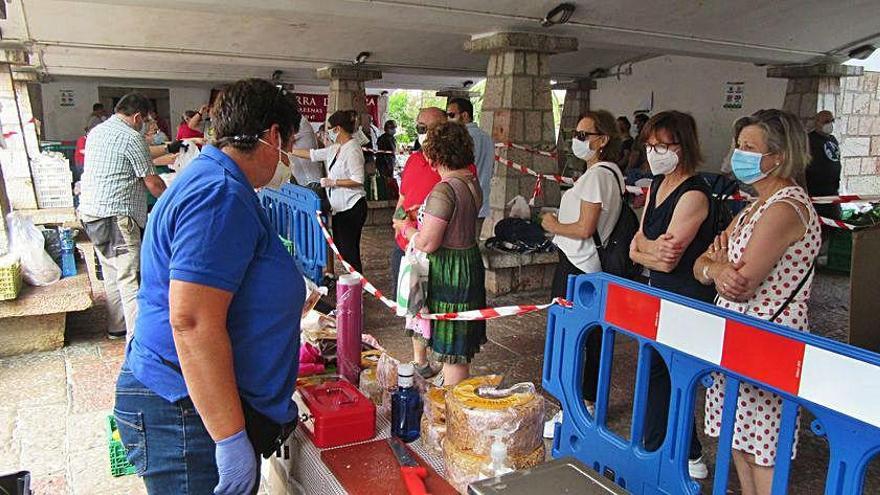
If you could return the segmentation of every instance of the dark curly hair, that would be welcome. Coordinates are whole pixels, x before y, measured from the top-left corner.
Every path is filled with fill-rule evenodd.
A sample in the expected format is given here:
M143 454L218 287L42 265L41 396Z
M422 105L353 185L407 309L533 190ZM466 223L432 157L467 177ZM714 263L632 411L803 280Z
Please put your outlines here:
M442 166L450 170L457 170L466 168L474 162L473 141L467 129L463 124L449 121L429 128L426 143L421 147L425 157L437 166Z
M215 132L215 144L221 148L229 146L245 151L250 151L257 145L265 130L270 128L273 124L277 124L283 142L287 143L298 130L301 117L293 97L284 90L277 87L268 81L260 79L248 79L235 82L224 88L211 108L211 117Z

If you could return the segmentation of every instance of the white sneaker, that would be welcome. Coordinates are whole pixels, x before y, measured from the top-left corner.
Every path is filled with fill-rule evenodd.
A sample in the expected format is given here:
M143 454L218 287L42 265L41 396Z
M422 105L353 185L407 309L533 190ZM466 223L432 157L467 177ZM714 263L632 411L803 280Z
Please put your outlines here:
M688 468L689 474L691 478L700 480L708 478L709 472L708 467L701 457L694 460L688 460Z
M544 427L543 434L544 438L550 439L554 439L555 429L555 425L562 422L563 418L563 412L564 411L560 410L549 420L544 423Z

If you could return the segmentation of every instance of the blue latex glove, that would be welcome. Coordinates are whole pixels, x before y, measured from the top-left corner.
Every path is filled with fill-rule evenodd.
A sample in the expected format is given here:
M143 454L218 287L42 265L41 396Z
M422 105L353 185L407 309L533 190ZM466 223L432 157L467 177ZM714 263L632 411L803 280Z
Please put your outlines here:
M239 432L216 443L215 457L219 476L219 481L214 490L214 495L249 495L254 488L257 472L256 455L244 429Z

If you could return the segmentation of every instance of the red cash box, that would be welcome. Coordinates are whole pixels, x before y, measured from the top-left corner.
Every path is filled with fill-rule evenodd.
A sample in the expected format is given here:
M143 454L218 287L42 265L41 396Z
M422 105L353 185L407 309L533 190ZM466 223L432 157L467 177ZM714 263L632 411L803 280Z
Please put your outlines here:
M372 439L375 435L376 406L352 384L343 380L331 379L320 383L301 387L299 391L303 404L307 410L300 413L308 413L309 419L303 423L311 437L315 446L319 448L331 448Z

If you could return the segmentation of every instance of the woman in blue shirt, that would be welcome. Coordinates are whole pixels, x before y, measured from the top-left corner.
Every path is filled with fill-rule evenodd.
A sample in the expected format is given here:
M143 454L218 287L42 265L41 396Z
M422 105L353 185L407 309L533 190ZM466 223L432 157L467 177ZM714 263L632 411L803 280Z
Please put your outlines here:
M151 494L182 493L255 494L259 483L259 454L267 456L293 427L298 412L292 400L298 366L299 327L305 282L262 209L254 191L290 165L289 150L301 117L290 99L267 80L243 80L226 87L211 111L216 143L205 147L160 199L149 218L142 249L142 277L137 324L117 384L114 414L129 457Z

